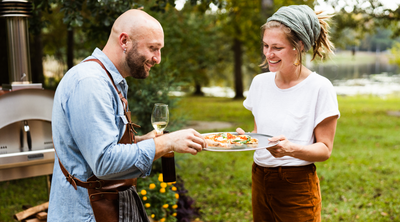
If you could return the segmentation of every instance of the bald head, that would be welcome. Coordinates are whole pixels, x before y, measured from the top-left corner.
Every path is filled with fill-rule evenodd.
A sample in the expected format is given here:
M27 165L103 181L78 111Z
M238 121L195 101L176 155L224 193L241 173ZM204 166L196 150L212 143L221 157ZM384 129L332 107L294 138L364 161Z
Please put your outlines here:
M154 18L142 10L133 9L127 11L118 17L114 23L107 43L103 50L103 51L116 67L122 75L124 77L131 76L136 77L135 72L145 73L141 76L148 77L148 72L153 65L160 63L161 59L161 49L164 45L164 34L161 24Z
M162 31L162 27L160 23L154 18L145 12L141 10L136 9L132 9L127 11L117 18L113 25L110 37L114 36L118 36L120 33L125 32L135 41L139 38L145 34L150 30L154 29L157 30L157 29Z

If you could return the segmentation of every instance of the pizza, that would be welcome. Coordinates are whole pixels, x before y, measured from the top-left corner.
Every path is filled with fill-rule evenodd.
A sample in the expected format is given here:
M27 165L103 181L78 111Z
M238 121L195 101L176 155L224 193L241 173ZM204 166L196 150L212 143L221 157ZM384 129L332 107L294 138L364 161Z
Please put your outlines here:
M229 133L213 133L205 135L205 139L209 147L224 147L228 148L235 147L244 147L242 146L251 147L257 147L258 145L258 139L252 137L248 135L236 135Z

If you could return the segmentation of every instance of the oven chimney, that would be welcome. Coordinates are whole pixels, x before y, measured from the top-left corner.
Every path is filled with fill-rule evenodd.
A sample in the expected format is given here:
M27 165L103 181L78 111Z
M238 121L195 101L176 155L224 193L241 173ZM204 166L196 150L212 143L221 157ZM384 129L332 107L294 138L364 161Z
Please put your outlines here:
M29 45L28 23L27 19L32 15L32 3L24 0L3 0L0 4L0 17L4 17L6 20L7 33L8 51L8 60L9 78L10 84L3 84L3 90L13 90L23 88L42 88L41 84L32 84L31 79L31 71Z

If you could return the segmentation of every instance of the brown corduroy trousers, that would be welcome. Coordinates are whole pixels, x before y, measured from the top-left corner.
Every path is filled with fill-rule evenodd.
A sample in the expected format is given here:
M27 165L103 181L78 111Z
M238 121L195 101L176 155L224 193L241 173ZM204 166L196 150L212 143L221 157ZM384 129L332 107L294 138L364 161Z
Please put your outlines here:
M254 222L304 222L308 221L317 222L321 222L321 197L319 180L316 172L316 168L314 164L297 167L277 167L271 168L259 166L253 162L252 173L252 196L253 218Z

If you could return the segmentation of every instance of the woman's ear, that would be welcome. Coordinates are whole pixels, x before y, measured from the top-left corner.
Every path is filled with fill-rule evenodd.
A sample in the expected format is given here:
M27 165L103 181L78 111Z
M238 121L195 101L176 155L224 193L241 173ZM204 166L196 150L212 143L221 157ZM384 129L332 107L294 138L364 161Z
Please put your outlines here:
M304 44L300 39L299 43L300 41L300 51L303 52L304 52Z

